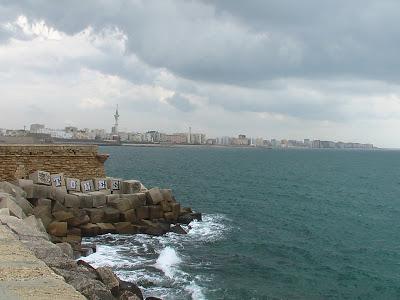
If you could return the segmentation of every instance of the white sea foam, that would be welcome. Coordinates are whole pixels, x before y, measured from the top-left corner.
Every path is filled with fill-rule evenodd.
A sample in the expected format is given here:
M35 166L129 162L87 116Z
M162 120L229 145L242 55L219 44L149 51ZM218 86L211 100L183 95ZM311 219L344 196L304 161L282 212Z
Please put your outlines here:
M159 256L154 266L159 269L163 271L166 276L170 278L173 278L175 273L176 273L176 268L178 264L182 261L174 249L170 247L166 247L161 251Z
M195 300L201 300L206 299L202 291L202 288L199 286L193 281L191 283L185 287L185 290L190 294L192 299Z

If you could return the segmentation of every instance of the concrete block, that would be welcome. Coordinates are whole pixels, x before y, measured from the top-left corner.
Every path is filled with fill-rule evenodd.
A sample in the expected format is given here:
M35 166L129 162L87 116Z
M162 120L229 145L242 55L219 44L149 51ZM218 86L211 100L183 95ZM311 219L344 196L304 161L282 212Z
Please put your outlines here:
M17 205L13 198L10 194L2 193L0 193L0 209L3 208L8 208L11 216L14 216L20 219L23 219L27 217L19 205Z
M76 195L70 194L66 194L64 200L64 206L68 208L79 208L80 204L80 200L78 196Z
M65 186L60 186L62 187L51 187L51 193L50 198L60 203L64 203L65 199L66 194L67 196L67 191Z
M149 219L149 207L147 206L143 206L135 209L136 213L136 216L137 220L148 219Z
M96 236L96 235L100 234L100 229L98 225L96 224L90 223L86 223L88 224L82 225L80 227L82 232L82 236L88 237L92 236Z
M175 219L177 219L179 217L180 213L181 207L180 203L171 203L171 210L173 214Z
M123 199L128 199L132 208L135 208L143 206L146 204L146 195L143 193L136 193L134 194L122 194L119 196Z
M96 192L91 192L87 194L93 197L93 207L98 207L105 206L106 204L106 195L100 191L94 191Z
M173 197L172 190L170 189L160 189L160 191L162 195L164 200L168 202L173 202Z
M86 181L81 181L81 190L83 193L87 193L92 192L96 189L94 189L94 184L92 180L84 180Z
M40 205L42 206L38 206L34 207L33 212L34 215L42 221L44 228L46 228L47 230L48 225L53 221L53 217L51 213L51 207L49 207L46 205Z
M65 186L65 181L64 176L61 172L60 174L51 174L51 185L54 187L60 187Z
M125 211L121 213L121 219L124 221L128 222L133 223L137 222L136 212L135 209L132 209Z
M161 207L163 211L164 212L168 212L172 211L172 209L171 202L169 202L165 200L161 201L159 204Z
M118 200L112 203L111 202L111 207L112 206L122 212L126 211L130 209L132 209L131 203L129 199L122 199L122 198Z
M158 219L163 218L164 214L162 208L160 206L154 205L153 206L149 206L149 216L150 220Z
M122 193L125 194L131 194L140 192L141 188L141 182L136 180L125 180L123 181L122 182Z
M165 212L164 215L165 220L170 223L176 223L177 219L177 218L174 214L173 212Z
M33 193L32 198L50 198L51 196L51 186L46 185L34 184L33 185Z
M107 179L105 178L96 178L92 181L94 182L94 187L96 191L106 190L108 189L107 186Z
M121 189L121 184L122 180L118 178L107 178L107 188L112 191L120 191Z
M104 211L104 223L116 223L120 221L120 212L118 209L110 207L105 207L101 209Z
M138 233L137 227L132 225L130 222L119 222L114 224L115 227L117 232L120 234L134 234Z
M72 192L79 192L81 191L81 187L80 185L81 183L79 179L73 178L67 178L65 179L66 187L67 191Z
M67 222L59 222L55 221L51 223L50 223L47 229L48 233L55 236L60 237L66 236L67 234Z
M67 222L70 227L74 227L86 224L90 222L90 219L85 210L81 209L77 210L74 210L74 218L70 219L67 220Z
M78 196L79 200L79 207L82 208L92 208L93 206L93 196L89 194L81 193L74 193L72 194Z
M51 199L43 198L39 198L36 202L36 206L45 206L49 208L51 211L52 205L52 201Z
M106 195L106 201L107 205L113 206L112 205L112 203L119 201L120 197L120 195L118 194L109 194L111 195Z
M152 188L146 192L147 200L147 204L150 205L155 205L159 203L163 200L163 197L161 193L159 188Z
M103 222L104 215L104 211L101 209L97 208L94 208L90 209L85 209L90 219L90 223L99 223Z
M26 198L33 198L33 180L22 179L18 179L17 182L17 183L26 193Z
M110 223L97 223L97 225L100 229L100 234L115 233L116 233L116 229L114 225Z
M51 176L49 172L39 170L29 175L29 179L33 181L34 184L48 185L49 187L51 184Z
M52 213L52 214L56 221L66 221L70 219L74 218L74 216L72 212L67 211L63 211L59 210L61 211L56 211Z

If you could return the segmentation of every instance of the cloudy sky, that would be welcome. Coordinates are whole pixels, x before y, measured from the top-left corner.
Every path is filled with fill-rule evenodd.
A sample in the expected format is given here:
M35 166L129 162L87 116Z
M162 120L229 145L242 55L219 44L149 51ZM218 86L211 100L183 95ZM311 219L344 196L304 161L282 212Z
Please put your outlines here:
M132 131L160 130L166 132L183 132L190 126L197 132L204 132L211 136L244 134L269 138L313 138L349 141L368 142L385 147L400 147L400 98L399 19L400 1L340 0L331 1L311 0L248 0L191 1L187 0L111 0L85 1L0 0L0 127L19 128L32 123L45 123L48 127L61 128L67 125L95 128L110 128L113 122L113 111L119 103L121 130Z

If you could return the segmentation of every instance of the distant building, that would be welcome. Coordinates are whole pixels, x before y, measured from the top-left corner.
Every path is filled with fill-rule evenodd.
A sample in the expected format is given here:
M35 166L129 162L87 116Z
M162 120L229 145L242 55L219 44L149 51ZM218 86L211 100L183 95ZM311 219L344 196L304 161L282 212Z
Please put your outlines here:
M39 133L40 131L45 129L45 125L43 124L31 124L30 127L30 132L33 133Z
M233 145L242 145L242 146L246 145L250 145L250 139L247 138L246 135L241 135L243 134L239 135L238 134L238 138L232 138L231 143Z

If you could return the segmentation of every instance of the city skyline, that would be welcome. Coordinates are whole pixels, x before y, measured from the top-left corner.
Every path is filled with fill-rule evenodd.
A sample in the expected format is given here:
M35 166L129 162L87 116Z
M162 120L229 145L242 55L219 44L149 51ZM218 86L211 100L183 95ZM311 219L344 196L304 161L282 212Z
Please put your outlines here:
M400 137L396 134L400 124L400 87L398 83L397 52L398 42L393 38L398 30L395 12L400 9L400 3L390 0L380 3L373 1L336 1L334 5L322 4L316 0L310 0L297 4L271 1L251 1L247 3L235 1L140 1L117 0L109 2L86 1L85 5L72 1L62 2L63 18L59 17L60 3L43 1L33 4L28 1L7 1L0 4L0 82L3 128L19 128L36 122L47 124L53 128L63 128L71 124L79 127L105 128L113 120L109 113L118 103L125 114L118 125L123 130L145 131L151 129L164 129L170 132L180 132L190 127L214 136L235 135L243 133L254 136L270 135L275 138L285 137L351 141L355 140L390 148L400 148Z

